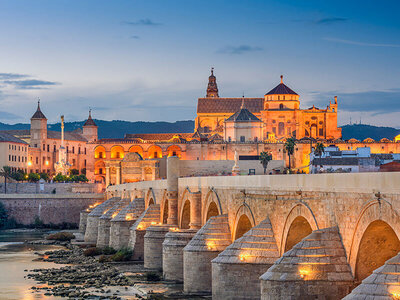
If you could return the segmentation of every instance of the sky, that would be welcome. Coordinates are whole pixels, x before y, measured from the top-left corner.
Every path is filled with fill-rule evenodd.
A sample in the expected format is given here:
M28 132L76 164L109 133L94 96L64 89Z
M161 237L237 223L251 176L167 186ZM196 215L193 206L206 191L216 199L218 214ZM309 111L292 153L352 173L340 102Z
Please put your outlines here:
M210 68L214 66L220 97L261 97L278 84L282 74L286 84L299 94L302 109L314 105L323 109L336 94L339 102L338 123L342 125L353 122L400 128L400 17L400 1L309 0L305 1L207 0L161 0L157 1L109 0L0 0L0 123L27 123L36 109L37 99L40 98L42 110L50 122L56 122L63 113L67 121L78 121L86 119L90 107L95 119L139 121L170 121L195 119L197 98L204 97Z

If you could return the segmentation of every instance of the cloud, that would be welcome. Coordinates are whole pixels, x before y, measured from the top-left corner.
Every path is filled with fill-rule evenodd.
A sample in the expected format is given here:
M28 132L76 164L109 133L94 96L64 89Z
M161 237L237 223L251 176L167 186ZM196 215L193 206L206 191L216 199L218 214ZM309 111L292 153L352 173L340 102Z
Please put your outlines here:
M13 120L19 119L22 117L15 115L15 114L3 111L0 111L0 119Z
M140 37L136 35L133 35L129 37L132 39L140 39Z
M30 76L24 74L10 73L0 73L0 80L6 80L15 79L26 78Z
M372 43L368 43L356 41L341 39L333 38L329 38L322 38L327 41L339 43L344 44L361 46L374 47L383 47L400 48L400 44L390 44Z
M263 48L256 46L242 45L238 45L240 46L227 46L218 50L217 49L217 53L228 54L244 54L250 52L262 51L263 49Z
M20 89L36 89L45 88L49 86L52 86L60 84L56 82L42 80L32 79L27 79L25 80L8 80L2 81L6 84L13 85L15 88Z
M137 21L126 21L122 22L123 24L133 26L156 26L163 25L162 23L158 23L154 22L150 19L148 18L144 18L146 19L141 19Z
M338 96L338 101L339 109L350 112L370 112L373 116L376 115L391 113L396 112L400 112L400 88L383 91L369 91L349 93L339 93L335 92L323 93L316 93L314 99L315 104L321 108L326 107L329 103L328 99L332 99L334 94Z
M327 18L322 18L318 20L315 21L315 24L320 25L328 25L336 23L340 23L348 21L348 19L347 18L335 17L325 17Z

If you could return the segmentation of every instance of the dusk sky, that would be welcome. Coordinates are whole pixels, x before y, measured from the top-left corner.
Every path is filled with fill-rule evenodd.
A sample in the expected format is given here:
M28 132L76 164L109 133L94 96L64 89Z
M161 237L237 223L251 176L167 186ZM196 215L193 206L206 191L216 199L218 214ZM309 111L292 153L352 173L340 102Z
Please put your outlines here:
M40 97L42 109L50 122L56 122L63 113L67 121L84 120L90 106L96 119L140 121L169 121L195 119L197 98L204 97L210 68L214 66L221 97L261 97L280 82L279 76L283 74L285 83L300 95L301 107L305 108L314 105L323 109L336 94L339 101L339 125L347 124L350 120L369 124L400 127L400 32L400 1L248 1L164 0L156 1L16 0L0 0L0 122L11 123L28 122L36 107L37 98Z

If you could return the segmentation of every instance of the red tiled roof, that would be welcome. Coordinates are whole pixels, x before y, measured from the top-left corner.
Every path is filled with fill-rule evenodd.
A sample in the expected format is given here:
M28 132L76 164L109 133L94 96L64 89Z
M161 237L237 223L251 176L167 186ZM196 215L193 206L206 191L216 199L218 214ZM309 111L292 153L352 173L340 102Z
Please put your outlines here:
M197 113L222 113L231 114L235 113L240 110L242 103L243 99L244 99L245 106L250 112L255 113L259 113L263 108L264 98L199 98L197 108Z

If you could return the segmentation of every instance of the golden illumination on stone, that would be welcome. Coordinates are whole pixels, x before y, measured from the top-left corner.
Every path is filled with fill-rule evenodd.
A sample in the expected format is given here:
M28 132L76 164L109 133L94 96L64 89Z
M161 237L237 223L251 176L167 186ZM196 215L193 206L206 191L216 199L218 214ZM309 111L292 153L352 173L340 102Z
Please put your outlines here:
M129 221L133 219L133 218L131 214L127 214L129 215L126 215L125 220Z
M144 230L143 225L138 225L137 228L137 230L143 230L143 228Z
M299 268L299 273L301 278L306 280L307 276L311 275L310 274L310 270L305 268L301 268L300 270Z
M152 220L151 225L157 225L157 222L153 221Z
M247 260L249 256L248 254L240 254L239 257L240 261L244 261L243 262Z
M179 230L179 228L177 227L172 227L168 229L171 231L178 232Z
M119 212L114 212L111 217L112 218L116 217L118 213Z

